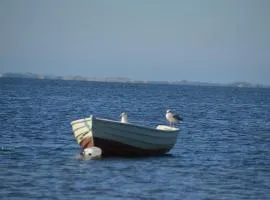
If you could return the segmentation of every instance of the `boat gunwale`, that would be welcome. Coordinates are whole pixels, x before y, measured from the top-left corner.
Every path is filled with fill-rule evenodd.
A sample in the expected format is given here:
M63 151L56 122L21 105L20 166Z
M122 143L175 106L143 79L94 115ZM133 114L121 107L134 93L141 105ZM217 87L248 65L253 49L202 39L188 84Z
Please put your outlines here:
M164 133L174 133L178 132L179 134L180 128L165 126L171 129L164 130L150 127L149 127L142 125L137 125L129 123L122 123L122 122L109 119L101 118L97 118L92 115L89 117L85 118L76 120L71 122L71 124L72 126L78 123L82 123L94 121L109 122L109 123L127 126L139 128L143 129L147 129L152 131L156 131Z

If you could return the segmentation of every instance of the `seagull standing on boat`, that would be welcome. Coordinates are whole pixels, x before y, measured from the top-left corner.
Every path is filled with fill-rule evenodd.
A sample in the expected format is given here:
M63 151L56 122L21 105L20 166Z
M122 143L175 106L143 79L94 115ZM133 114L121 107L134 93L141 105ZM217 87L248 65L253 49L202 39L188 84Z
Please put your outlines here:
M168 121L170 125L170 126L174 125L174 123L181 121L183 121L183 118L182 118L178 115L171 112L171 110L167 110L166 114L166 118Z
M124 111L123 114L122 112L120 116L121 118L121 123L128 123L127 115Z

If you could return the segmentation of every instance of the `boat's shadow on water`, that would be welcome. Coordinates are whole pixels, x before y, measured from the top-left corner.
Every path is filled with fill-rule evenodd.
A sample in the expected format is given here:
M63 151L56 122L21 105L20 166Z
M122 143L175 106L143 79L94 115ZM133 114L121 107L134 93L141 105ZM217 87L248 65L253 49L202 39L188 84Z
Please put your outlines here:
M74 157L78 160L85 160L83 161L92 160L97 160L102 161L102 160L106 161L113 160L138 160L155 159L172 158L178 158L179 156L172 154L167 154L151 156L102 156L99 158L93 158L85 156L81 155L83 154L79 154Z

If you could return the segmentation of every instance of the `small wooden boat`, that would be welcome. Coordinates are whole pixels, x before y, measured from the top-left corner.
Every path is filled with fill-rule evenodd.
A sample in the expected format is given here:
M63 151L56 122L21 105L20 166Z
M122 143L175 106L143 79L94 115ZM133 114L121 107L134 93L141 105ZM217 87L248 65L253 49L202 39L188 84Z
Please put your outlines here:
M128 123L122 123L118 121L108 120L109 119L96 118L93 116L71 122L73 132L77 142L83 150L95 146L101 148L103 157L110 156L144 156L159 155L164 154L172 148L176 142L179 132L178 128L160 125L155 128L151 128L132 124Z

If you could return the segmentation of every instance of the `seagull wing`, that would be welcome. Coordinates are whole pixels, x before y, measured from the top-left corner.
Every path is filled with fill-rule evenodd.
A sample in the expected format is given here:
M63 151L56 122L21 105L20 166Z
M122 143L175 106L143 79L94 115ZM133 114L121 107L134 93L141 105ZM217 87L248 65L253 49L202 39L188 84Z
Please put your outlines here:
M174 113L173 118L179 121L183 121L183 118L176 114L175 115Z

